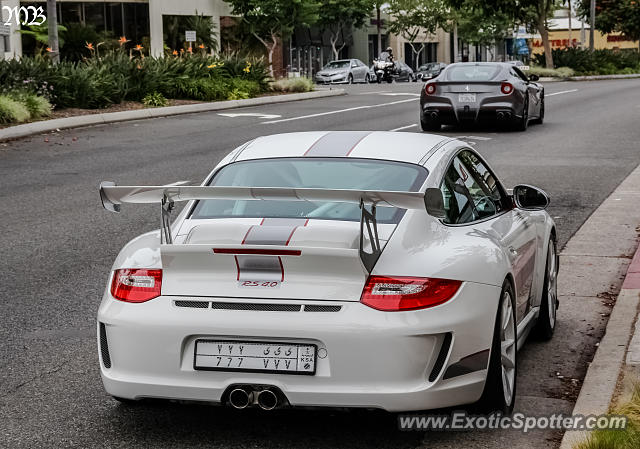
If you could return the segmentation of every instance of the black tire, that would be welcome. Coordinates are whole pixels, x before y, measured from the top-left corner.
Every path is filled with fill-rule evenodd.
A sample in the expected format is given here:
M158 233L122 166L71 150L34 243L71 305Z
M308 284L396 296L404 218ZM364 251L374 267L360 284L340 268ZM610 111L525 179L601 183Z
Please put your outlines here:
M499 305L494 326L493 336L486 381L482 395L476 406L481 413L501 412L506 415L512 414L516 396L517 376L517 359L516 355L517 337L517 329L515 315L515 297L511 283L507 279L503 284L500 296ZM503 367L501 350L503 337L502 329L503 309L503 302L509 301L511 305L511 320L512 324L513 340L512 344L509 348L513 347L513 379L512 390L510 395L506 395L503 380ZM505 294L509 295L508 299L505 298ZM511 399L507 400L507 396Z
M541 100L540 111L539 116L534 122L534 123L539 124L543 124L545 112L545 102L544 95L543 93Z
M545 268L545 275L541 295L540 310L538 319L533 331L534 335L540 339L546 341L552 338L557 320L556 313L558 306L557 284L558 262L557 245L555 236L552 234L548 242L547 257Z
M127 406L135 406L137 405L141 402L137 400L130 399L114 396L111 397L120 403Z
M369 84L370 83L370 79L369 74L366 74L364 82L365 84Z
M423 116L420 119L421 130L426 132L429 131L439 131L441 128L441 123L428 120L425 120Z
M389 77L387 79L387 83L389 83L389 84L393 82L393 78Z
M380 84L381 84L382 80L383 79L379 76L377 76L377 83Z
M348 82L346 83L350 84L353 84L353 75L351 74L350 73L348 77Z
M526 130L528 126L529 118L528 113L529 105L528 98L525 102L521 118L517 121L515 125L515 129L519 131L526 131Z

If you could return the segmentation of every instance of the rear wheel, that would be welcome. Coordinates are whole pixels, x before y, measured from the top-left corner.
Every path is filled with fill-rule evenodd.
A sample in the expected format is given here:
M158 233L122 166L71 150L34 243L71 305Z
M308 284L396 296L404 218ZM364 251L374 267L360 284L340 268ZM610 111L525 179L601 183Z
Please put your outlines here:
M348 84L353 84L353 75L351 74L349 74L348 79Z
M512 412L515 400L516 389L517 362L516 357L517 337L513 288L506 279L503 285L495 324L486 382L481 398L478 403L479 408L484 412L498 411L508 415Z
M552 338L555 328L558 303L557 286L558 262L556 241L555 236L551 235L548 244L547 256L544 280L538 320L534 329L535 334L542 340L548 340Z
M426 120L424 119L426 118L422 117L420 119L420 123L422 131L438 131L441 129L441 125L439 122L435 122L430 120Z

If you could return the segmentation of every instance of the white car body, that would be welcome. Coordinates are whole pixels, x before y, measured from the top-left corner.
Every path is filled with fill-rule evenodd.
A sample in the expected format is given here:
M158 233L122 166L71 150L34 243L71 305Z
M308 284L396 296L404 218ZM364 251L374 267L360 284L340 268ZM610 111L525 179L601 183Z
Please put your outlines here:
M237 385L274 388L290 406L364 407L400 411L432 409L476 402L482 395L503 282L511 280L515 294L518 348L523 342L540 312L548 243L555 224L544 210L527 211L514 207L492 217L464 225L448 225L413 204L407 194L408 209L397 224L378 223L382 252L370 273L358 257L359 222L312 219L282 223L268 231L288 234L288 241L277 244L251 240L252 233L267 233L263 217L196 219L190 217L197 200L189 201L170 227L172 244L161 244L159 231L148 232L130 241L117 256L97 315L101 378L108 394L125 399L159 398L227 403L230 389ZM217 165L201 186L207 186L218 170L234 162L272 158L337 157L395 161L423 166L429 172L419 192L438 187L453 157L462 150L474 151L466 143L446 137L424 134L376 132L303 132L260 137L234 150ZM195 370L196 341L203 340L316 345L315 374L309 375L263 372ZM368 275L428 277L463 281L455 296L442 304L419 310L390 312L377 310L359 301ZM301 250L301 257L278 255L281 272L275 275L276 288L242 286L242 281L266 277L240 267L237 256L214 251L240 247L250 249L271 248ZM162 269L162 295L142 303L129 303L113 298L110 288L116 269Z

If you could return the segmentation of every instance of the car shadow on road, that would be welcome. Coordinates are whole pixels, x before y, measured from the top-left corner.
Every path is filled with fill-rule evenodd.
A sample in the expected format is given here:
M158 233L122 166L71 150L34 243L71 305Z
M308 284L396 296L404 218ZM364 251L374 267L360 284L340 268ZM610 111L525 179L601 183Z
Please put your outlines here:
M399 431L398 426L398 415L376 410L290 409L267 411L256 409L237 410L221 406L172 403L164 401L146 401L135 405L114 404L108 419L118 433L108 437L108 441L137 444L144 442L145 446L157 448L164 447L268 447L303 448L320 447L324 448L339 447L355 448L388 447L398 449L420 446L425 432L413 431Z

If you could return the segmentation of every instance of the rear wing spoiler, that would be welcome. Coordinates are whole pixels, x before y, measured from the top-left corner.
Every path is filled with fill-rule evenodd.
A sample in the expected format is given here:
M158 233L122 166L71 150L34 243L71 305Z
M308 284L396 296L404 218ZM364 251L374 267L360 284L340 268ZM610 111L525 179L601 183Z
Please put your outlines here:
M118 186L113 182L105 181L100 184L100 195L103 207L110 212L120 212L120 205L125 203L148 204L161 204L161 243L172 243L170 224L170 217L175 202L182 201L216 199L231 200L257 200L345 202L359 204L361 210L360 231L360 256L367 270L371 271L381 252L377 229L376 206L387 206L410 210L424 210L437 217L442 217L444 212L442 195L439 189L432 188L422 192L332 189L265 187L205 186L186 186L184 182L160 186ZM364 231L366 227L372 251L368 253L364 251Z

